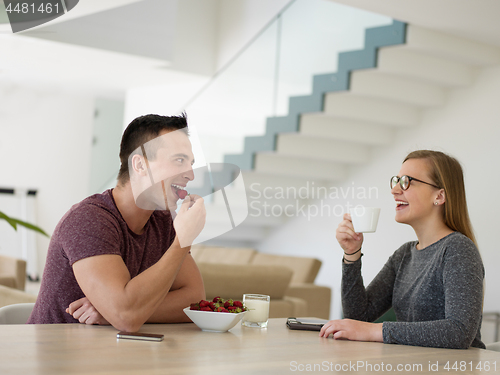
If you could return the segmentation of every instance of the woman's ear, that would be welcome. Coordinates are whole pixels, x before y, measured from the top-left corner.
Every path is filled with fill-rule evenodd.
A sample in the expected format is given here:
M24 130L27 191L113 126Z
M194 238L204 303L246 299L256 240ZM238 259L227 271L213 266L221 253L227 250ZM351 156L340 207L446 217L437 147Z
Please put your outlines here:
M446 198L444 189L440 189L436 197L435 198L434 203L436 206L444 204L446 202Z

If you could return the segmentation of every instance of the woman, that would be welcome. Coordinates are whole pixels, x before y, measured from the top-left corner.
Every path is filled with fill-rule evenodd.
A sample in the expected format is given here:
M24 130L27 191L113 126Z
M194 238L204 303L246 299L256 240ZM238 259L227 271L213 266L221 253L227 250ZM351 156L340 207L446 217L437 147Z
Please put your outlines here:
M342 299L344 316L349 319L330 321L320 330L320 336L327 337L332 333L334 338L422 346L449 348L485 347L480 338L482 311L484 269L475 241L467 210L462 168L457 160L441 152L421 150L410 153L406 158L398 175L391 179L391 191L396 202L396 221L412 226L419 241L405 243L391 256L383 268L365 290L361 274L361 247L364 235L354 232L349 214L345 215L337 230L336 237L344 252L342 286ZM372 323L392 306L397 318L397 322Z

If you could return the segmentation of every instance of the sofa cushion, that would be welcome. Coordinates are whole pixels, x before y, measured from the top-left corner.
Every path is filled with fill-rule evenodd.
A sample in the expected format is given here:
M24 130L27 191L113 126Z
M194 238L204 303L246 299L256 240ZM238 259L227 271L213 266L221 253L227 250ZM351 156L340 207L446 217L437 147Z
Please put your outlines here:
M26 260L0 255L0 278L14 278L14 285L11 284L11 281L7 281L6 283L0 283L0 284L5 285L10 287L14 287L20 290L24 290L25 286L26 276Z
M195 250L194 254L192 248L192 253L193 257L197 263L206 263L229 264L249 264L250 262L256 254L256 250L249 248L233 248L217 247L205 246L201 251Z
M269 318L278 318L299 317L303 317L307 316L307 302L303 299L286 296L284 298L280 300L274 300L270 305Z
M1 275L0 273L0 285L2 285L11 288L15 288L17 287L16 278L12 276Z
M194 260L197 261L198 258L200 257L206 246L202 245L193 245L192 247L191 245L190 253Z
M293 272L292 283L313 283L318 273L321 266L321 261L317 259L311 258L269 254L261 253L256 253L251 262L251 264L258 265L281 265L290 268Z
M1 307L13 304L22 303L27 303L36 302L37 296L15 289L7 287L0 285L0 307Z
M282 299L292 277L292 271L287 267L268 265L233 265L223 264L197 263L204 281L206 294L208 299L212 299L217 296L226 299L232 298L240 300L243 298L243 294L248 293L269 295L273 299Z
M330 305L332 292L330 288L328 287L311 284L299 283L301 284L290 284L286 292L286 296L299 298L307 301L307 313L303 316L330 319Z

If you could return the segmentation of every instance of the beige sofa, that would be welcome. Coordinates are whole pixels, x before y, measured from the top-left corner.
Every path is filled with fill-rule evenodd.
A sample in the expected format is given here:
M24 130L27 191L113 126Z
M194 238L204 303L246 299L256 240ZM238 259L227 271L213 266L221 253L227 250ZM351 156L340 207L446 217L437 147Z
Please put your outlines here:
M26 261L19 259L0 255L0 285L21 290L25 290L26 274Z
M36 302L37 296L35 295L24 292L17 289L11 288L1 285L0 286L0 307L2 307L13 304L24 303L32 303Z
M252 248L231 248L196 245L191 248L191 254L197 263L204 280L207 298L219 297L241 299L244 292L271 295L270 317L309 316L329 319L331 294L331 288L313 284L321 266L321 261L311 258L277 255L261 253Z

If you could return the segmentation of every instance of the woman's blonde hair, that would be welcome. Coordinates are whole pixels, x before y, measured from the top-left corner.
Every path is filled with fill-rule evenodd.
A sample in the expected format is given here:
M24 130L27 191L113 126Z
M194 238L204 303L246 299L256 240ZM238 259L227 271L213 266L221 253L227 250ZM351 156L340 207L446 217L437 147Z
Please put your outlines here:
M442 152L429 150L418 150L408 154L403 163L410 159L426 159L429 163L429 176L436 185L444 189L446 200L444 206L443 221L452 230L460 232L470 239L477 245L470 220L467 207L463 171L459 162L454 158Z

